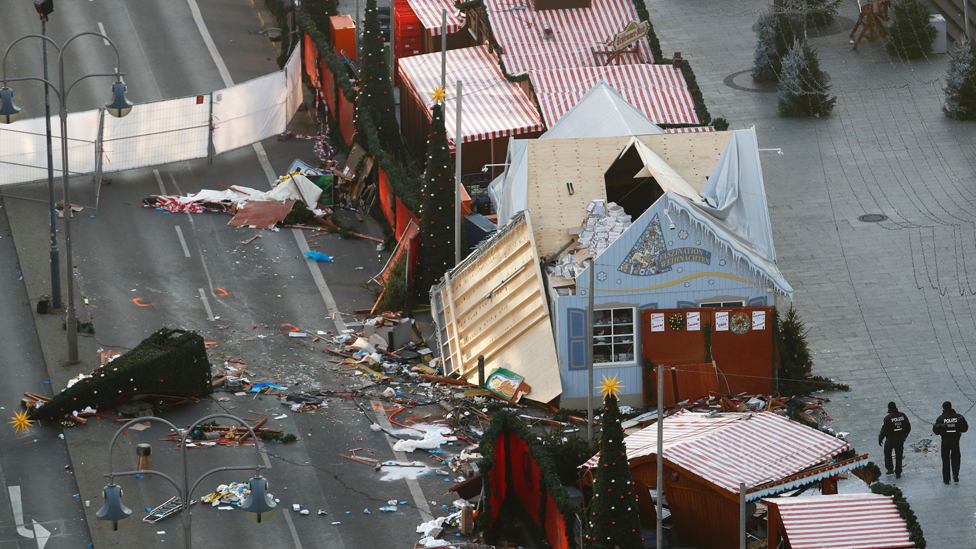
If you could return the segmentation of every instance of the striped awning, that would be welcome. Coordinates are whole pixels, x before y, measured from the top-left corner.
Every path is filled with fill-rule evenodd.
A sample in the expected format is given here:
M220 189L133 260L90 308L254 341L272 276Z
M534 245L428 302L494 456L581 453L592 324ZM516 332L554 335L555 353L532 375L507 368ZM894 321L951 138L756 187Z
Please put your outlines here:
M793 477L798 472L825 464L833 457L851 448L845 441L770 412L719 414L710 417L706 414L683 411L664 419L664 456L666 460L733 494L739 494L739 484L744 483L749 487L767 485L768 489L749 492L747 499L754 499L807 484L864 465L860 460L849 460L834 467L821 467L815 475ZM653 424L624 439L628 460L656 454L657 425ZM594 456L583 466L595 468L599 456ZM777 483L781 480L788 481L788 485Z
M674 128L665 130L665 133L670 133L674 134L681 133L693 133L712 132L716 131L714 127L710 126L698 126L694 127Z
M657 65L645 64L613 66L531 70L529 74L547 126L551 127L591 89L601 81L605 81L610 87L619 92L624 99L644 113L650 121L656 124L702 124L695 111L694 99L680 70L671 65Z
M443 17L442 10L447 9L447 21L446 30L449 35L457 32L465 25L465 18L454 5L453 0L407 0L407 2L418 18L426 31L433 36L441 36Z
M510 75L518 75L534 69L559 68L570 68L603 65L592 52L607 50L606 43L615 35L625 29L629 22L638 22L639 18L632 0L592 0L592 8L563 9L536 11L532 2L524 0L485 0L489 20L495 40L505 49L503 59ZM632 55L623 55L619 57L620 64L654 63L646 37L637 41L643 62Z
M540 131L544 128L540 115L519 85L507 81L502 74L494 57L484 45L470 48L448 50L446 56L446 91L445 118L448 140L454 146L456 130L456 81L462 80L462 143ZM404 58L399 61L399 73L414 99L423 106L429 121L432 117L432 91L440 85L441 52Z
M915 547L904 520L898 511L891 497L870 493L858 493L821 496L773 498L762 500L768 505L778 509L791 549L898 549Z

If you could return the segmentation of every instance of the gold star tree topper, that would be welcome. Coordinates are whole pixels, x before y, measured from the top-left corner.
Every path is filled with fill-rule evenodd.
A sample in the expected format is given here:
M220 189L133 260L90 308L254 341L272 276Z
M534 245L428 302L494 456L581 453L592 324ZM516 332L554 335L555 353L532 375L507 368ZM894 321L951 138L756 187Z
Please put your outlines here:
M446 91L443 86L439 86L434 88L432 93L430 94L434 102L445 102L446 96Z
M29 419L27 412L23 411L17 413L9 423L14 425L17 433L19 434L21 431L25 431L29 432L29 428L32 424L33 420Z
M600 390L604 397L612 396L617 397L617 394L624 386L618 382L617 375L614 375L611 379L604 374L603 381L600 385Z

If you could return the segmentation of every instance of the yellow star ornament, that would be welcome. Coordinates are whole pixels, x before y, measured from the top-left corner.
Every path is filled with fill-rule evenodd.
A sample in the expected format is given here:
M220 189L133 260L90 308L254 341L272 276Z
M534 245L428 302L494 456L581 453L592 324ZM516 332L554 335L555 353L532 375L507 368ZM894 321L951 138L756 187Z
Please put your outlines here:
M21 431L25 431L29 432L29 428L32 424L33 420L29 419L27 412L23 411L17 413L9 423L14 425L17 433L19 434Z
M616 374L611 379L604 375L603 381L600 385L600 390L604 397L612 396L617 397L617 394L624 386L618 382Z
M434 88L432 93L430 94L434 102L444 102L446 98L446 91L444 87L440 86Z

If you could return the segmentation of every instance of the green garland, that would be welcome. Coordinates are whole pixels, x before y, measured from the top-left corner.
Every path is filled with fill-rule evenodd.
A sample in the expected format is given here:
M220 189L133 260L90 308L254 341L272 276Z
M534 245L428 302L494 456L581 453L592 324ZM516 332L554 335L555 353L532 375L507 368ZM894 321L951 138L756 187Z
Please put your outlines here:
M268 9L275 17L279 32L279 38L281 42L281 47L277 62L279 68L283 68L287 62L288 57L291 52L290 45L290 41L291 37L288 26L288 14L293 11L294 6L285 6L283 0L265 0L265 4Z
M547 491L554 501L557 509L564 517L566 538L574 549L578 548L573 532L577 510L571 502L555 471L555 465L549 453L542 444L537 435L529 429L518 415L505 411L496 413L484 434L478 449L483 457L480 468L483 479L484 494L481 500L481 510L478 515L476 525L483 540L490 535L492 523L491 494L491 484L487 476L495 465L493 454L495 441L501 435L510 432L515 434L524 441L530 454L540 469L540 490ZM506 483L511 484L511 466L506 471ZM542 497L542 505L545 506L546 498ZM540 517L545 518L545 514L540 513Z
M910 534L910 538L915 544L916 549L925 549L927 545L922 529L918 522L916 517L909 504L900 489L892 485L876 482L869 487L873 493L893 497L893 500L901 516L905 521Z

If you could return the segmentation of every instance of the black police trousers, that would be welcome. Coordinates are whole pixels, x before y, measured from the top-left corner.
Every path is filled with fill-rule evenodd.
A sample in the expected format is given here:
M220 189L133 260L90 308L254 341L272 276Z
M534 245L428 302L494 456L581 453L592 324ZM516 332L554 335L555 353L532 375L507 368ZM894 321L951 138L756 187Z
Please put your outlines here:
M904 444L904 440L899 438L891 437L887 437L884 442L884 460L886 472L894 471L899 476L902 472L903 452ZM892 453L894 453L894 468L892 461Z
M953 477L958 478L959 474L961 460L959 438L954 438L942 437L942 460L943 466L942 470L944 483L949 483L951 479L950 476L950 464L951 466L951 472Z

